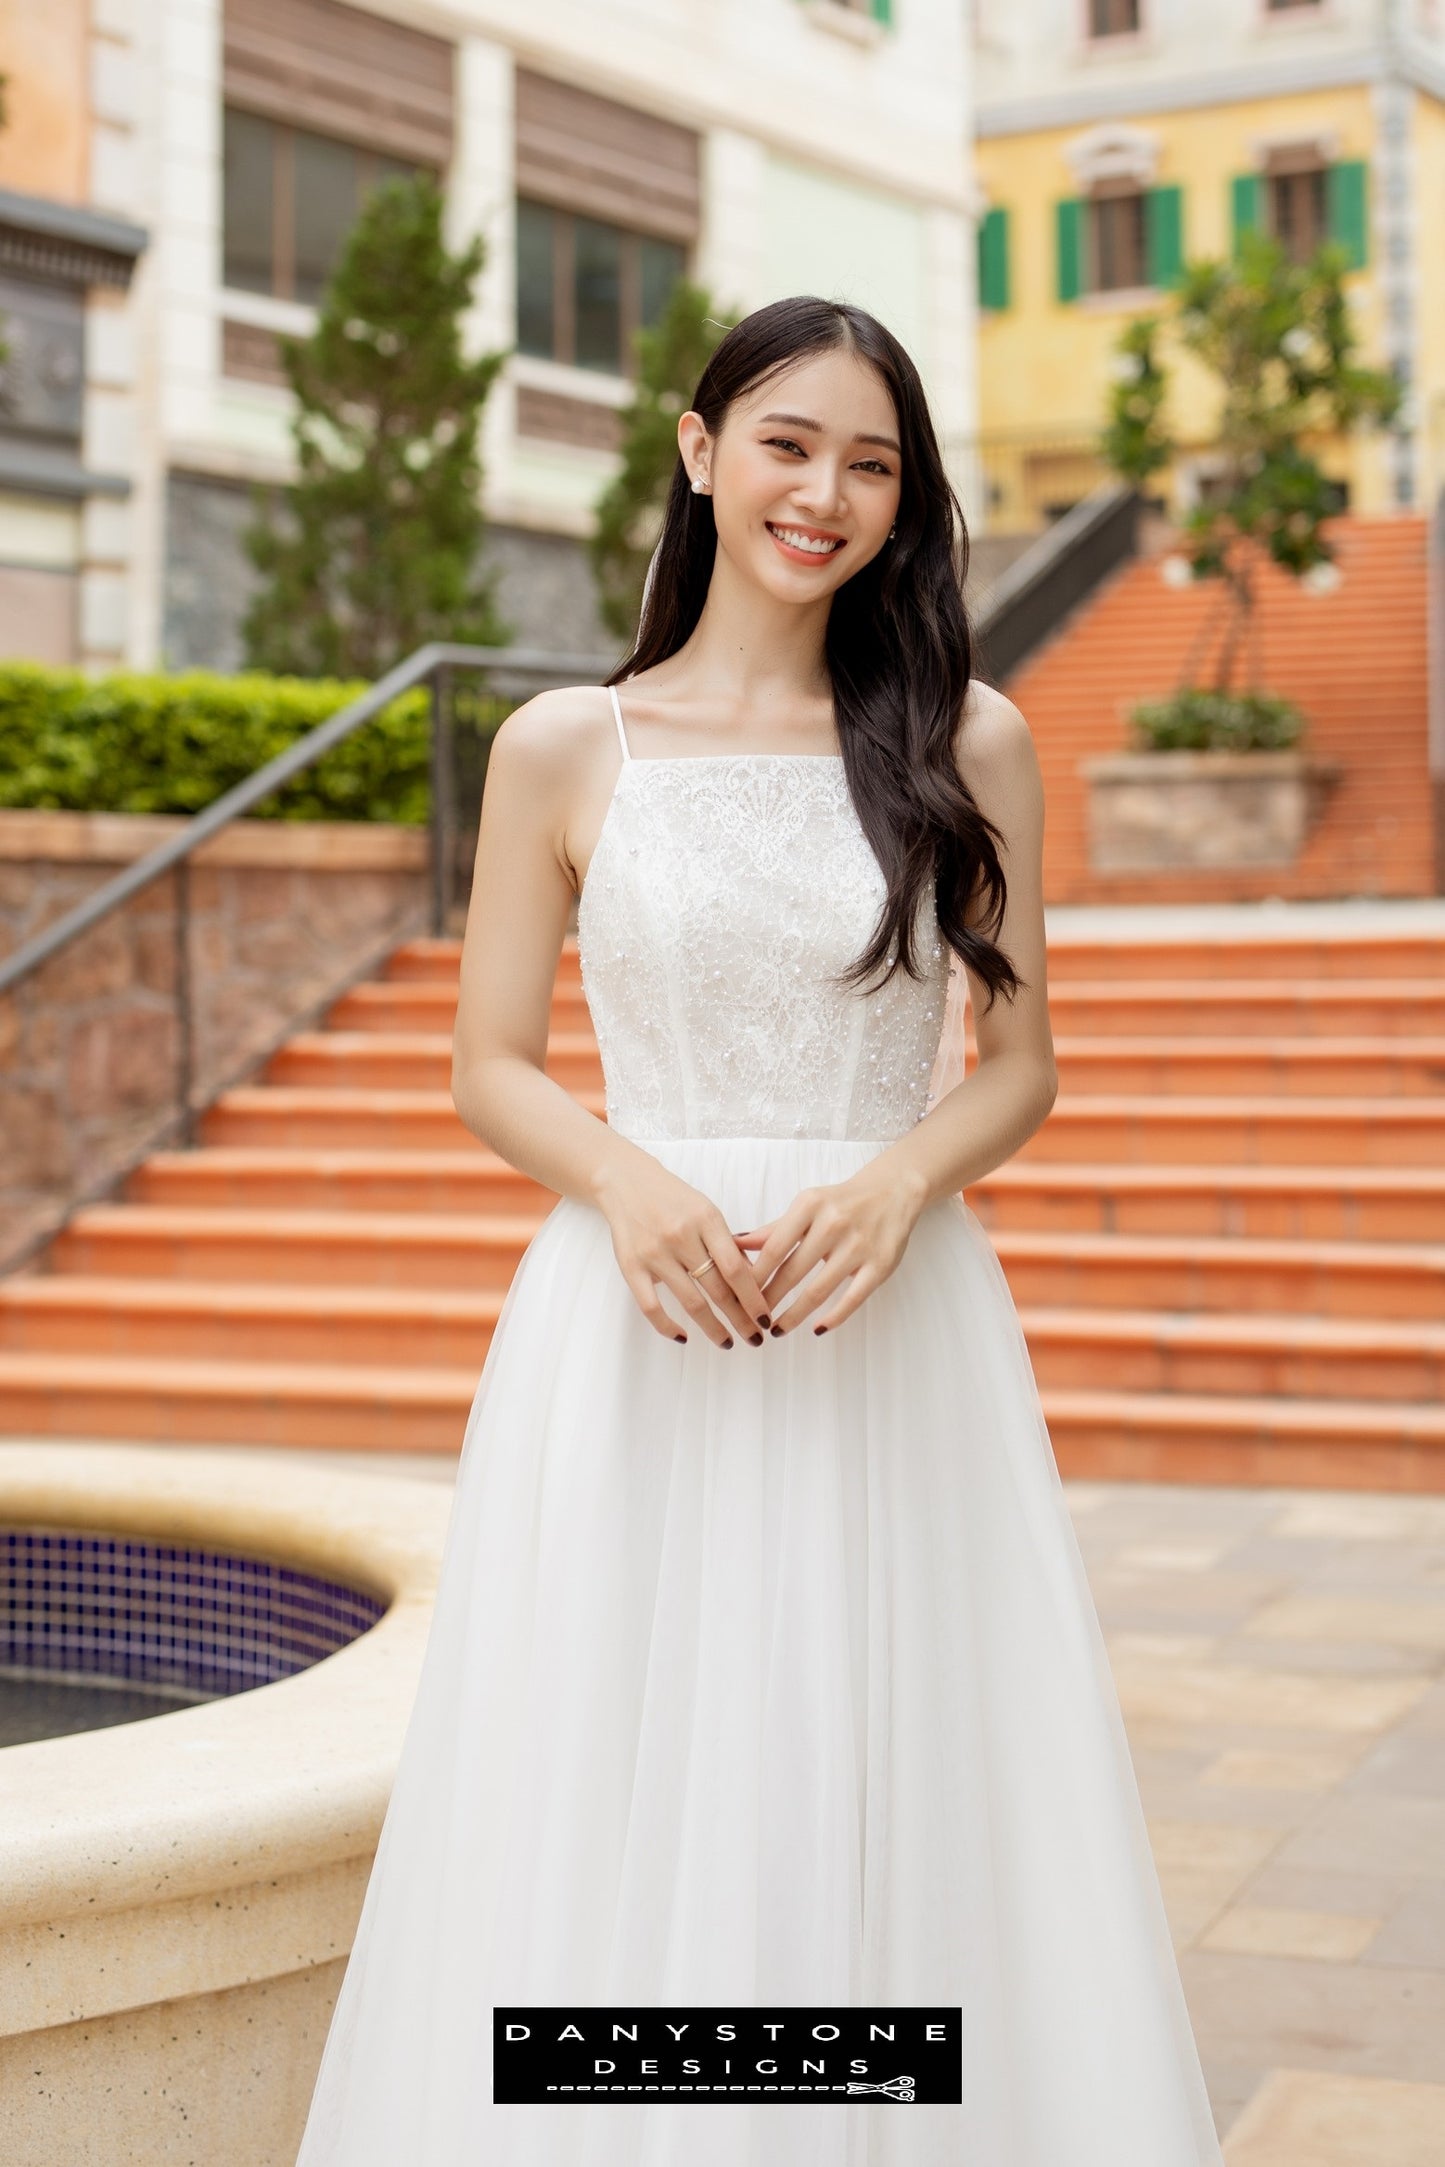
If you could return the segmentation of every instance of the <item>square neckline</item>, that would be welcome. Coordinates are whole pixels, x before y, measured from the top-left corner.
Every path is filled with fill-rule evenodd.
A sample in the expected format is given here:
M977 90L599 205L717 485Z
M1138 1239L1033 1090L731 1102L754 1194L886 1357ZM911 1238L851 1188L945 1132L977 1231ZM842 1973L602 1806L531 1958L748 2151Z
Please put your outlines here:
M610 696L624 765L704 764L748 760L810 761L839 764L844 760L841 753L820 754L780 751L745 751L693 755L651 756L637 756L632 753L627 741L619 698L615 684L607 687Z

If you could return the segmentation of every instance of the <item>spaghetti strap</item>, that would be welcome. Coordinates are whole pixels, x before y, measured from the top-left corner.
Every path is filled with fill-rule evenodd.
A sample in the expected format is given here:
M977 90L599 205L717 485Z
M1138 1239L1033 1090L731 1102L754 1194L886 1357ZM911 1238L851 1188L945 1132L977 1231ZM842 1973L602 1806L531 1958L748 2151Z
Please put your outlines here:
M620 744L624 761L630 761L631 756L626 737L619 697L615 685L608 685Z

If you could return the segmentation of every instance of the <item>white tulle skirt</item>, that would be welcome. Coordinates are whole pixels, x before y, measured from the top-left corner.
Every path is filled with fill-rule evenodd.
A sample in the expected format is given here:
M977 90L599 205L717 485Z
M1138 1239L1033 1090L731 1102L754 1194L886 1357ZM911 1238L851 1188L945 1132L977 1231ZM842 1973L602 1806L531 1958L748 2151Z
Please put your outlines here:
M468 1419L431 1634L379 1849L317 2081L298 2167L1220 2167L1220 2156L1104 1644L1050 1447L1021 1327L996 1254L975 1216L955 1197L925 1209L897 1271L834 1332L723 1347L664 1341L637 1311L598 1210L564 1198L533 1237L510 1287ZM962 2007L963 2103L492 2105L492 2006L530 2004L939 2004ZM644 1147L712 1198L739 1232L776 1216L803 1186L845 1178L886 1146L869 1140L648 1138Z

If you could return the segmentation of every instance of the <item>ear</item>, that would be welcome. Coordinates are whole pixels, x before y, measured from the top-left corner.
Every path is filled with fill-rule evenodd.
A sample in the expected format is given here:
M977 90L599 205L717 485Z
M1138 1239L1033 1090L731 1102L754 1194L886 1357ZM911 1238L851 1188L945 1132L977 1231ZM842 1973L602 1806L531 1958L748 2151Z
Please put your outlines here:
M679 418L677 426L678 450L690 477L709 472L712 450L709 434L701 416L694 409L688 409Z

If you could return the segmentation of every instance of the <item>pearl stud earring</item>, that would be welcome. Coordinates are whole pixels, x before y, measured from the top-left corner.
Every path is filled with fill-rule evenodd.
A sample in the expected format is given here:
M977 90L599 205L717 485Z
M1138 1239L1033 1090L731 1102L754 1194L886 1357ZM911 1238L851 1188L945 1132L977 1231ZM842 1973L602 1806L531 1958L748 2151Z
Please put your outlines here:
M693 478L692 485L692 489L694 493L705 493L707 486L703 477L699 475Z

